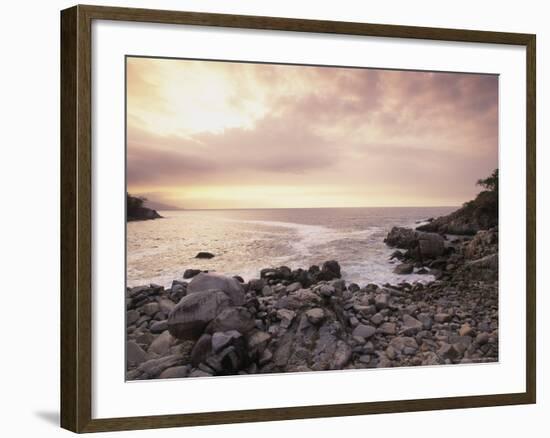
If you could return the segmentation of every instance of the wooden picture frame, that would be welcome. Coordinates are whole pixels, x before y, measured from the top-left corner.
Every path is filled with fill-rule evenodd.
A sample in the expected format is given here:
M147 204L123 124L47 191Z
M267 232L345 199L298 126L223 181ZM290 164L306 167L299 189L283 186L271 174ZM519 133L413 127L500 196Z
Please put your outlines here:
M526 34L310 20L283 18L88 6L78 6L61 11L61 426L75 432L91 432L266 421L479 407L536 403L536 360L535 219L536 215L535 196L535 107L535 73L536 35ZM92 419L92 271L91 267L92 227L92 158L91 154L92 110L91 70L92 66L92 20L107 20L302 32L497 44L525 46L526 50L526 107L527 199L526 332L526 391L521 393L327 405L186 414Z

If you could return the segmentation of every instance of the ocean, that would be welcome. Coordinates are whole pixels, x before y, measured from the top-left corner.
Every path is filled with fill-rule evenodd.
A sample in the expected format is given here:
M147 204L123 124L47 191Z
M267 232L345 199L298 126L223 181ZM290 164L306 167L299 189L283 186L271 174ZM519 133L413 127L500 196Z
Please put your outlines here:
M291 268L307 268L314 264L320 265L327 260L336 260L341 264L343 279L363 286L369 283L398 283L402 281L428 281L434 278L429 275L397 275L392 272L394 265L388 259L394 249L387 247L383 241L388 231L394 226L414 227L428 218L444 215L454 211L457 207L370 207L362 208L257 209L241 210L199 210L161 211L162 219L127 223L127 283L129 287L153 283L169 286L174 279L182 279L183 273L188 268L214 271L230 275L240 275L246 280L259 277L260 269L285 265ZM207 251L216 255L211 259L195 259L196 254L201 251Z

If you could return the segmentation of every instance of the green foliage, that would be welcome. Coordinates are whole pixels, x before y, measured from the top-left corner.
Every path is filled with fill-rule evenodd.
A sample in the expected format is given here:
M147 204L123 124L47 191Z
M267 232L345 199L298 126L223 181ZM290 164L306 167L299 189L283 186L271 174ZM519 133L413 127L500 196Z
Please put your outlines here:
M483 187L487 190L493 192L498 192L498 168L494 170L490 176L484 179L479 179L476 184Z

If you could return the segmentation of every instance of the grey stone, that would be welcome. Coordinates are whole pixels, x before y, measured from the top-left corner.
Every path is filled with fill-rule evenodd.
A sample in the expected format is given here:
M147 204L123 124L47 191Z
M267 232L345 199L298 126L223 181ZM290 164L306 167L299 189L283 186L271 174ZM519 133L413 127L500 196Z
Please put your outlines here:
M161 298L158 303L161 312L168 316L175 307L176 305L172 300L165 298Z
M413 335L421 331L424 327L423 323L411 316L406 313L403 317L403 321L402 330L403 334L408 335Z
M405 348L408 348L410 352L411 349L418 350L418 345L415 339L411 337L399 336L394 338L390 341L390 345L395 351L400 353L404 351Z
M472 336L474 332L474 331L472 328L468 323L463 323L459 330L459 335L462 336Z
M157 377L161 373L166 369L181 364L182 358L180 355L171 355L160 358L149 360L143 363L138 367L139 371L147 374L151 378Z
M218 274L214 273L206 273L202 272L194 277L189 284L187 288L187 294L189 295L210 290L216 290L224 292L230 299L233 305L239 306L244 304L245 301L244 290L241 284L236 279Z
M405 275L410 274L413 272L414 266L413 264L407 263L403 263L398 265L394 268L393 272L400 275Z
M363 324L358 324L355 328L352 333L353 336L359 336L365 339L367 339L374 335L376 331L376 329L372 326L367 325Z
M375 296L375 305L378 310L388 307L389 303L389 294L385 293L380 293Z
M126 344L126 357L127 367L136 366L144 362L147 358L147 354L136 342L132 341L128 341Z
M395 335L396 333L396 324L392 322L385 322L378 328L378 332L379 332L385 335Z
M224 292L217 290L209 290L202 292L197 292L184 296L170 314L168 320L168 327L172 335L181 339L197 339L206 327L221 311L229 306L231 302L229 298Z
M202 271L199 269L187 269L184 271L183 278L186 279L192 278L197 275Z
M157 337L151 344L148 349L149 353L153 352L162 356L169 352L170 348L174 344L174 339L168 331L165 331Z
M156 321L151 324L150 329L151 333L158 334L159 334L163 332L168 329L168 324L167 320L162 320L164 321Z
M156 313L158 312L160 308L158 303L156 302L152 302L146 304L141 307L142 313L143 313L151 317Z
M248 284L249 286L249 290L255 291L256 292L260 292L266 284L264 279L251 279Z
M445 342L437 352L438 355L443 359L448 359L453 360L459 357L460 353L455 347L454 345L446 343Z
M287 291L287 292L291 293L296 291L302 288L302 287L301 283L297 282L293 282L295 283L292 283L286 287Z
M277 316L281 321L281 326L285 328L288 328L292 323L296 315L297 314L293 311L288 309L279 309L277 312Z
M490 337L488 333L484 332L483 332L481 333L480 333L476 336L475 341L478 345L483 345L489 342L489 337Z
M235 330L224 332L216 332L212 335L211 342L213 352L215 353L221 350L231 343L233 340L242 336L239 332Z
M208 334L203 334L198 340L193 347L191 354L191 363L195 368L208 357L212 351L212 336Z
M178 378L183 378L188 376L189 372L189 366L185 365L181 365L183 366L177 366L165 369L160 375L159 378L163 379Z
M140 317L140 315L138 311L136 310L130 310L126 312L126 322L127 326L133 325L136 321L137 322Z
M438 313L434 315L434 320L439 323L443 323L448 322L452 320L452 315L445 313Z
M325 314L324 309L316 307L318 308L309 309L306 313L306 317L308 318L309 322L313 324L313 325L317 325L321 323L324 319L325 318Z
M207 327L207 331L210 333L221 332L225 332L235 330L242 334L246 334L255 328L255 320L250 312L244 307L227 307L220 311Z
M384 321L384 317L381 313L377 313L371 317L370 320L373 324L378 326L379 325Z

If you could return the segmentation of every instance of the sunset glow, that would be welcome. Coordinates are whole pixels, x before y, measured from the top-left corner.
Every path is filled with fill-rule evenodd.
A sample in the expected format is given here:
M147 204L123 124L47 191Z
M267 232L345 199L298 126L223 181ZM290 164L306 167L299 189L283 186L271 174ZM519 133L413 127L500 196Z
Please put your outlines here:
M498 167L498 76L487 75L420 72L140 58L127 58L127 162L128 192L171 206L190 209L215 208L268 208L459 205L476 194L475 181Z

